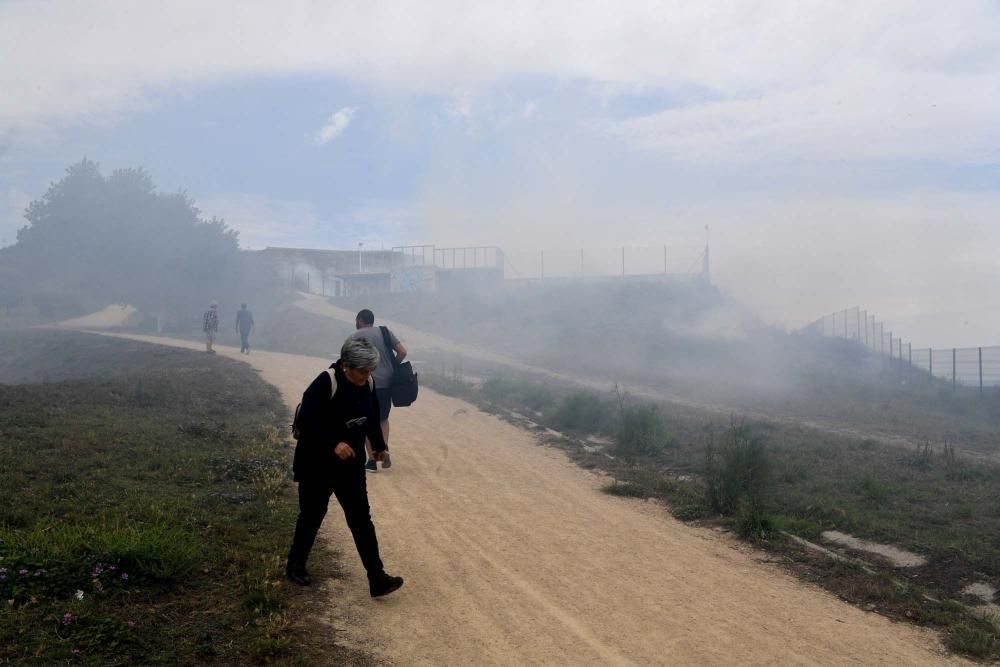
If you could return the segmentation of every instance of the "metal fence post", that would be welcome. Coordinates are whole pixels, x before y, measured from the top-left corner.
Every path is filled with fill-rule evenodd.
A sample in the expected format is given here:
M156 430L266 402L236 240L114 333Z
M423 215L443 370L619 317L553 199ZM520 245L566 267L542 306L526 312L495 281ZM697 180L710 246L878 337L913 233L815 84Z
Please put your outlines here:
M955 391L957 387L957 349L953 348L952 362L953 378L953 391Z
M861 337L861 328L860 326L861 310L859 305L856 309L856 338L860 343Z
M979 382L979 391L981 395L983 392L983 376L982 353L982 347L978 347L978 360Z
M928 357L929 379L929 383L933 384L933 348L928 348Z
M913 379L913 372L912 349L912 341L908 348L908 362L909 366L908 371L908 383L912 385Z

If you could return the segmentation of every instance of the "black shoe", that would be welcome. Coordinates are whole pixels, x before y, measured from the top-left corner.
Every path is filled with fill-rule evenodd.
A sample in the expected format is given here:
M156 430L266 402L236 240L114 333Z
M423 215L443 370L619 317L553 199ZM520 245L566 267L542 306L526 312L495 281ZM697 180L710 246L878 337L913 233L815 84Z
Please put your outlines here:
M369 577L370 593L371 597L379 597L387 595L399 589L403 585L404 581L402 577L392 576L383 571L374 577Z
M309 586L311 583L311 578L303 564L289 562L286 567L286 576L289 581L301 586Z

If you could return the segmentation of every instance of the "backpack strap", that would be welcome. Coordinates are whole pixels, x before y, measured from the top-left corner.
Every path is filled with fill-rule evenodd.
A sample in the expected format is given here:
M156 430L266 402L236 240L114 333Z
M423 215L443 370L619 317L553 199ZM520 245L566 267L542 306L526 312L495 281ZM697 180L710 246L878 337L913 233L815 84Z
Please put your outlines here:
M390 357L391 364L394 370L399 366L399 362L396 357L393 347L391 343L391 339L388 327L384 326L380 326L383 340L386 350Z
M330 378L332 387L330 397L331 401L337 391L338 385L334 369L329 367L326 371ZM367 382L371 392L374 393L375 389L374 384L374 378L370 375Z
M333 368L328 368L326 372L329 376L331 381L331 392L330 399L332 399L336 393L338 385L335 373Z

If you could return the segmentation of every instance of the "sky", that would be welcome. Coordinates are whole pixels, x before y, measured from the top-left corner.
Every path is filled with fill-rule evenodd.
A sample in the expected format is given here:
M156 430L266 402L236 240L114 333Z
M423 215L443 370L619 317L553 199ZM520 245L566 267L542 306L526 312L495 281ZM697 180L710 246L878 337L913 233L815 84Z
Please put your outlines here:
M85 155L106 170L142 165L164 191L185 190L207 216L220 216L239 232L243 247L384 247L428 242L439 246L498 245L513 255L618 248L667 248L672 270L687 270L709 238L715 283L771 322L791 328L856 304L878 314L917 346L1000 345L1000 208L1000 4L980 1L780 2L432 2L170 2L0 0L0 246L15 242L25 206Z

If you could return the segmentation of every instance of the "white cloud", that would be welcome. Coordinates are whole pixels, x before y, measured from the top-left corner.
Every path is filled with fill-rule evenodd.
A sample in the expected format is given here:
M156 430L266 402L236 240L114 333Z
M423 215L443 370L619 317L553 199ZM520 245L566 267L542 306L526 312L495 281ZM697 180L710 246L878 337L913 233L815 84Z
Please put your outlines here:
M990 120L1000 116L1000 79L994 74L974 72L958 74L904 72L892 73L869 70L846 71L834 81L766 96L713 101L662 111L618 124L613 131L634 141L639 146L664 153L681 162L715 162L742 163L779 160L930 160L957 163L980 163L1000 160L1000 126Z
M331 115L328 119L326 123L316 135L314 140L317 145L323 145L338 137L345 131L351 122L357 110L355 107L344 107Z
M412 218L405 208L381 204L372 204L345 211L331 217L320 213L312 202L300 200L283 200L252 193L227 193L198 199L196 204L205 217L223 218L229 226L240 232L240 247L257 250L270 246L287 247L354 248L360 240L370 242L376 239L383 239L388 247L407 241L407 230L412 230Z
M100 119L149 104L155 93L221 80L305 72L334 74L391 91L451 95L454 90L466 91L450 108L461 116L470 112L471 94L520 77L578 81L617 89L676 91L680 108L637 121L623 129L641 145L690 160L730 155L798 158L927 156L978 160L999 142L993 119L1000 106L1000 5L984 0L956 4L922 0L769 2L765 3L637 0L627 3L514 0L508 3L466 3L459 0L324 3L290 0L279 9L269 3L189 1L136 5L125 0L10 2L0 7L0 85L5 101L0 108L0 128Z

